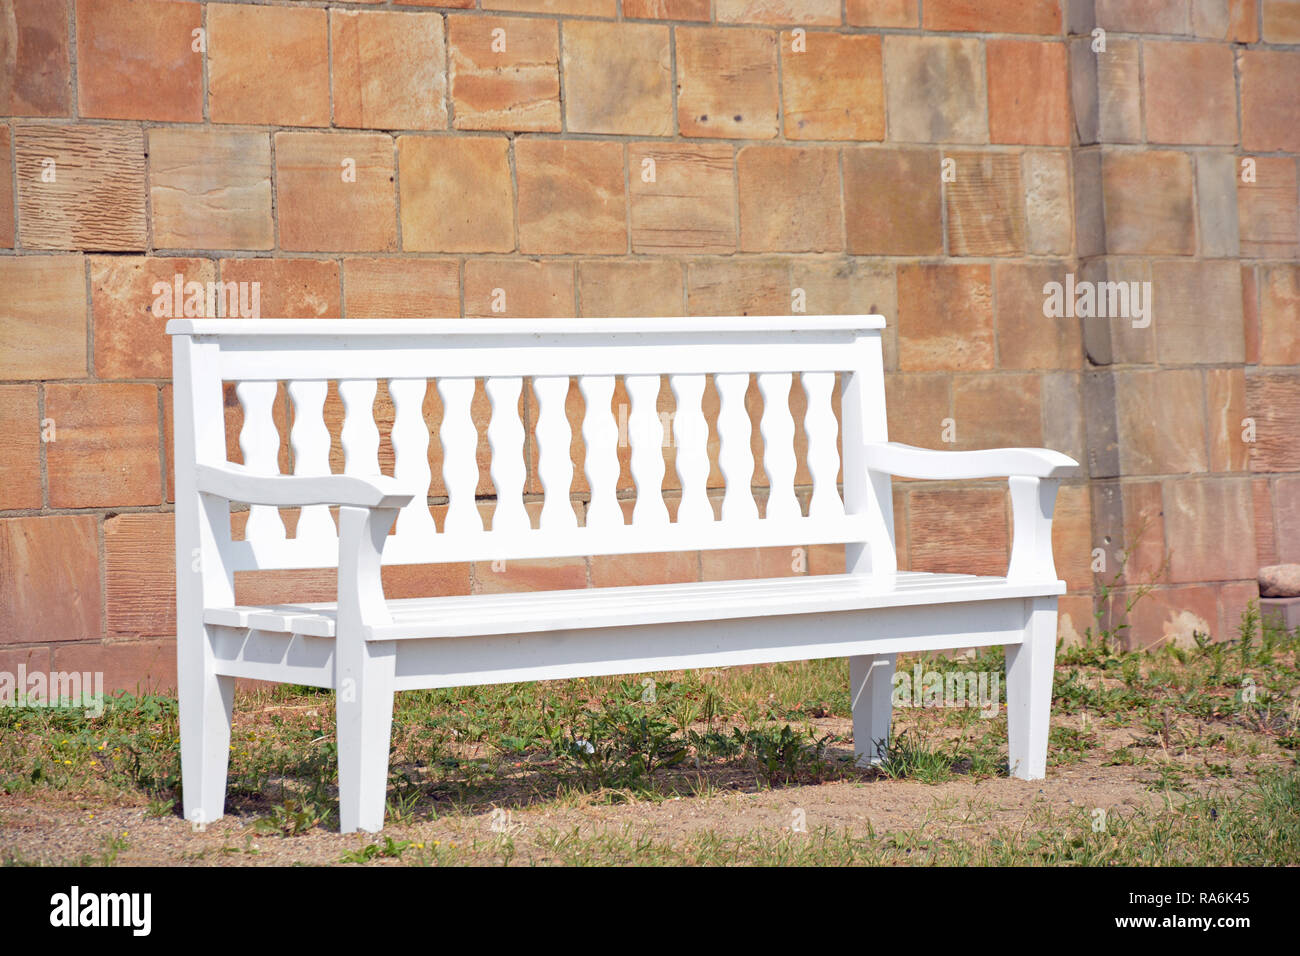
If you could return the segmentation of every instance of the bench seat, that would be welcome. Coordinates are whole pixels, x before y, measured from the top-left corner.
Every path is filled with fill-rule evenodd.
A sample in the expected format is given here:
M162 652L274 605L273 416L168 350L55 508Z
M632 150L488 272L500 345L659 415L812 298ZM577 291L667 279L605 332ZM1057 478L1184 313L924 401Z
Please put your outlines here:
M1005 577L899 571L894 589L875 589L860 575L843 574L495 594L482 594L387 600L392 623L366 627L366 641L463 637L726 619L1050 596L1064 594L1062 581L1009 582ZM211 625L330 638L335 636L336 602L212 608L205 610L204 621Z

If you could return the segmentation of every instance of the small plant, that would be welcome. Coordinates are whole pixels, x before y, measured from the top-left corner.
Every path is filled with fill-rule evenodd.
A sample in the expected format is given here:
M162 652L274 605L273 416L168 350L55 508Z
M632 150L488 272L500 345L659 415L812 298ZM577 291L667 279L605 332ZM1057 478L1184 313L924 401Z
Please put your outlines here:
M631 688L636 698L603 702L602 711L583 711L584 722L575 727L561 728L546 724L545 729L553 752L579 770L587 782L598 787L644 787L650 783L657 771L683 763L687 756L687 747L672 723L652 712L640 700L640 688Z
M620 740L625 749L628 769L634 778L643 779L651 778L657 770L678 765L686 758L687 751L672 725L663 719L642 713L626 723L618 725Z
M1122 747L1115 751L1108 759L1103 762L1102 766L1114 766L1135 765L1143 761L1146 758L1140 758L1134 746L1131 745Z
M1126 633L1132 627L1128 622L1134 609L1157 585L1167 574L1171 558L1170 554L1166 554L1162 563L1148 581L1139 584L1131 590L1126 590L1126 570L1134 553L1150 525L1145 520L1135 533L1132 546L1121 550L1118 557L1118 565L1111 579L1098 585L1093 614L1096 627L1086 628L1082 645L1063 650L1061 662L1074 665L1108 667L1122 660ZM1122 596L1122 612L1116 608Z
M953 776L953 757L909 732L905 731L886 744L882 761L878 766L881 773L892 779L904 779L913 778L929 784L944 782Z
M1147 784L1151 790L1181 790L1185 785L1185 770L1171 763L1165 762L1159 765L1157 769L1157 776Z
M323 806L310 800L298 799L291 799L271 807L270 816L261 818L255 822L254 827L257 832L261 833L291 836L304 833L328 820L328 813Z
M780 729L766 728L742 732L739 728L733 729L733 740L747 759L766 777L769 784L788 783L805 774L819 779L826 770L825 749L831 735L817 738L810 727L802 734L787 724Z
M1210 635L1197 630L1193 632L1193 639L1201 656L1209 660L1211 667L1210 680L1215 683L1221 683L1223 680L1227 657L1227 645L1213 641Z
M341 857L341 862L362 864L378 858L387 858L400 859L403 853L412 846L412 841L397 841L386 835L381 842L369 844L357 850L344 852Z
M687 736L691 726L701 715L701 705L688 696L683 696L676 701L672 711L672 716L679 732L683 737Z
M159 818L173 815L176 811L177 802L174 797L169 797L165 798L150 798L146 810L146 817L153 818Z
M1252 599L1242 613L1238 631L1239 635L1238 643L1239 647L1240 661L1242 668L1250 667L1256 660L1254 644L1261 622L1259 607L1257 601Z
M730 758L740 753L743 749L743 740L739 740L734 734L730 735L717 731L707 731L703 733L691 729L687 735L688 744L698 757L707 759Z
M424 795L423 787L407 773L389 774L397 778L386 803L386 818L398 825L413 822L416 809Z
M1300 626L1293 631L1286 628L1281 618L1275 615L1262 616L1261 625L1261 663L1272 663L1274 654L1284 652L1300 643Z

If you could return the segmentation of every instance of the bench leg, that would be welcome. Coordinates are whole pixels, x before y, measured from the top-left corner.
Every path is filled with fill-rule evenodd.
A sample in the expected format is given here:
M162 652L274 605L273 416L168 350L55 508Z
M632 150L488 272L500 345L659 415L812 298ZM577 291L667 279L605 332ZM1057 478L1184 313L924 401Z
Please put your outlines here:
M336 705L339 775L340 828L343 834L358 831L377 832L382 829L385 812L389 749L394 699L395 645L391 643L338 640L338 679Z
M884 756L881 745L888 742L892 703L892 682L897 655L893 653L850 657L850 698L853 722L854 744L857 766L864 767L879 764Z
M197 827L216 821L224 815L235 677L212 674L207 629L200 625L194 634L182 634L178 642L179 722L181 745L184 817Z
M1023 644L1006 646L1009 765L1011 775L1028 781L1045 778L1057 633L1057 602L1053 596L1025 600L1027 619Z

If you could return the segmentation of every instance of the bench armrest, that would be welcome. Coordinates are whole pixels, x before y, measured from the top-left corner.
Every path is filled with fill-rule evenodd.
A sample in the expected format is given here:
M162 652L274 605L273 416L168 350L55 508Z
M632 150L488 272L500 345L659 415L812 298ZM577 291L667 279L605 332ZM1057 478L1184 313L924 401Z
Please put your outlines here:
M415 497L414 493L404 491L396 479L382 475L361 476L337 474L315 476L271 475L256 474L243 465L228 462L220 465L198 465L196 470L198 491L239 502L280 507L299 507L318 504L374 508L402 508Z
M1035 448L1010 448L964 451L933 450L894 442L874 442L865 444L865 458L868 469L901 477L936 480L985 478L1018 476L1056 479L1070 477L1077 473L1078 463L1064 454L1049 449Z
M970 451L938 451L898 443L878 442L866 444L865 457L868 470L907 478L943 480L1007 477L1011 494L1013 527L1012 547L1006 576L1009 581L1056 581L1051 537L1054 506L1060 480L1078 473L1078 463L1064 454L1047 449L1011 448Z
M348 664L339 673L355 671L362 635L367 627L392 622L385 602L381 572L383 547L400 509L410 503L417 494L404 490L396 479L382 475L365 476L333 474L315 476L263 475L251 472L246 466L228 462L217 465L197 465L197 491L233 501L278 507L304 507L310 505L339 505L337 632L349 641L339 662Z

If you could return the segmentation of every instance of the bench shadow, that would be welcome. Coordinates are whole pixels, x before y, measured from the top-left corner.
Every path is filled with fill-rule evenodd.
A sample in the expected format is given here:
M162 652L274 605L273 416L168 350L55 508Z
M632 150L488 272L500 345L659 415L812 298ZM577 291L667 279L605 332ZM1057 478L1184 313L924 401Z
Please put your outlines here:
M437 777L434 772L466 765L479 769L479 763L445 758L437 768L421 762L395 764L390 768L385 826L417 824L453 814L475 816L502 810L519 810L558 805L612 805L779 791L844 781L867 784L886 783L896 779L877 767L857 767L850 744L828 745L819 760L789 772L761 767L751 758L739 756L697 760L692 756L678 766L656 770L648 776L600 778L551 755L532 753L500 754L489 772ZM227 814L248 825L284 828L286 835L319 829L338 831L337 781L285 775L254 789L232 784L227 800ZM970 760L957 760L948 768L954 778L975 776ZM1004 762L993 775L1003 777L1008 773Z

